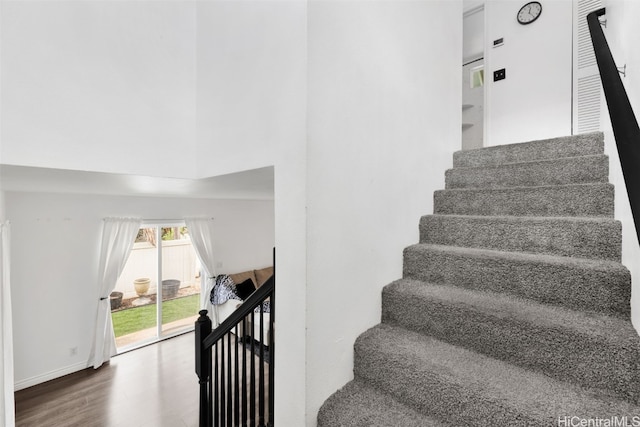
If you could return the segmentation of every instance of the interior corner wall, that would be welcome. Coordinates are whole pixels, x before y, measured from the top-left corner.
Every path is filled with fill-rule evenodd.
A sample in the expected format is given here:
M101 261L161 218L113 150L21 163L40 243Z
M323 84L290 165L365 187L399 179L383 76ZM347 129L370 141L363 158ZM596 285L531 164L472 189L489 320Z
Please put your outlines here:
M2 87L1 111L2 121L0 155L4 164L187 178L195 177L196 39L195 1L118 1L104 0L86 1L60 0L31 2L3 0L0 33L2 72L0 83Z
M637 40L640 40L640 28L637 24L637 18L640 14L640 2L627 0L608 0L604 2L606 9L607 27L603 29L616 63L627 65L627 75L622 79L636 117L640 120L640 54L637 47ZM605 151L610 159L610 182L615 185L615 217L622 222L622 263L630 270L632 278L632 297L631 301L632 319L636 330L640 330L640 248L634 222L629 203L624 180L606 103L603 95L602 100L601 121L603 130L605 134Z
M86 368L92 341L97 307L96 283L103 218L113 216L128 217L180 219L189 216L210 215L215 218L215 253L227 272L234 272L271 265L274 242L274 209L272 201L252 201L114 196L16 192L6 191L7 219L11 221L12 293L14 340L15 383L18 390ZM69 350L77 346L77 355Z
M282 142L290 140L298 128L300 99L304 99L304 91L300 91L300 77L305 74L306 28L306 1L270 1L224 0L197 3L197 68L198 80L197 103L197 165L200 176L210 176L274 165L277 157L277 150Z
M380 321L382 287L402 276L402 252L405 247L418 242L418 224L421 216L433 212L433 191L444 188L444 171L452 165L452 153L460 148L461 126L462 3L447 1L339 1L312 1L308 5L308 57L307 234L307 324L306 344L307 362L307 426L315 426L318 410L327 397L353 378L353 346L357 336Z
M494 0L485 2L485 146L499 145L567 135L572 133L572 43L573 8L572 1L556 0L542 2L543 10L538 20L528 25L522 25L517 22L516 15L524 3L507 0ZM505 68L506 79L493 82L493 72ZM493 40L504 38L504 45L493 48Z
M276 395L286 397L275 401L275 424L286 426L304 426L306 383L305 337L306 295L306 193L307 5L305 0L264 1L241 0L197 2L197 170L200 177L223 174L265 166L274 166L274 194L278 316L277 339L279 348L287 350L278 353L278 362L275 374Z

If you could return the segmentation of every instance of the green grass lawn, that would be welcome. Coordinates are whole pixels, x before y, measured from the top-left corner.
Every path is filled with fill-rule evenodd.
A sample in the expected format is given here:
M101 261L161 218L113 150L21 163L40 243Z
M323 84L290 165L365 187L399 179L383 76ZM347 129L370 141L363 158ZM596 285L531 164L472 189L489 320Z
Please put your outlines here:
M156 303L138 307L123 310L111 313L115 336L118 337L142 330L155 327L156 325ZM163 302L162 324L166 324L181 319L193 316L198 314L199 306L199 295L194 295L168 300Z

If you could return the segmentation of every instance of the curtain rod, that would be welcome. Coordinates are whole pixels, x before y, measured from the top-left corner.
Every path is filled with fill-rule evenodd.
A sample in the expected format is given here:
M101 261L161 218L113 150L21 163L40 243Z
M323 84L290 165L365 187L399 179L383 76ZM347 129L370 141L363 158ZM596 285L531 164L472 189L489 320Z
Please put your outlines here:
M140 220L143 224L146 223L160 223L167 222L165 223L177 222L181 222L185 221L185 218L162 219L153 219L149 218L149 219L144 218ZM215 220L215 218L213 217L188 217L186 218L204 219ZM103 218L103 221L107 219L110 219L108 218Z
M161 222L180 222L185 221L185 218L162 219L147 219L143 218L144 219L141 219L142 223ZM187 218L204 219L213 220L216 218L212 217L185 217Z

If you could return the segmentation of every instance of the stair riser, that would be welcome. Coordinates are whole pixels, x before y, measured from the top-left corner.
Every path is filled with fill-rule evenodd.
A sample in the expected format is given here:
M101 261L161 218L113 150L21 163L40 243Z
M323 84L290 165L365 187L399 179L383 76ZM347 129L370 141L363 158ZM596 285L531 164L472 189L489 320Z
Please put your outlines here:
M467 190L439 190L434 193L434 214L448 215L523 216L559 216L582 217L613 217L614 211L614 189L610 184L584 184L567 186L547 187L521 187L509 189Z
M500 292L523 297L536 301L578 310L594 311L606 314L627 317L630 311L630 274L625 268L611 269L589 268L561 262L553 263L542 261L523 260L516 257L500 257L462 254L455 252L432 250L419 245L415 245L404 250L404 260L403 277L439 284L445 284L464 288Z
M462 188L488 188L559 185L604 182L608 182L608 157L604 155L598 156L588 156L540 162L531 162L489 167L473 168L458 168L447 170L445 174L445 189Z
M592 389L609 391L619 397L636 403L640 403L640 372L637 365L640 360L640 342L630 323L624 327L629 330L625 336L626 340L613 341L603 336L587 335L568 328L564 329L528 322L519 317L485 312L467 304L439 299L428 299L391 285L384 289L382 318L383 322L400 326L499 359Z
M443 216L431 215L422 217L420 224L420 242L434 244L524 252L620 261L621 255L621 226L619 222L611 219L593 220L576 220L553 218Z
M383 426L421 427L446 427L446 424L430 418L398 402L387 394L372 388L362 381L353 380L326 401L320 409L318 416L318 427L360 427Z
M635 414L638 409L632 405L618 402L608 398L598 399L576 387L524 369L457 347L446 344L420 334L404 333L401 328L389 329L377 327L360 336L356 342L354 374L357 379L362 379L425 414L447 421L450 425L479 426L548 426L557 425L558 416L579 414L585 417L594 417L598 414Z
M578 156L595 155L604 154L604 144L603 133L595 133L530 142L523 144L513 144L490 147L476 150L459 151L454 153L453 160L454 167L472 167L485 166L550 159L554 159Z
M534 418L521 414L518 408L506 408L498 403L484 400L481 390L468 388L464 385L450 382L436 370L418 370L419 367L407 360L400 361L391 354L355 350L356 361L354 370L356 378L363 378L388 393L425 414L452 422L452 425L476 426L480 427L493 426L529 425L534 426L553 425L554 417ZM400 382L413 390L413 394L405 395L399 386ZM380 377L374 373L384 367L385 375ZM412 371L416 374L406 375Z

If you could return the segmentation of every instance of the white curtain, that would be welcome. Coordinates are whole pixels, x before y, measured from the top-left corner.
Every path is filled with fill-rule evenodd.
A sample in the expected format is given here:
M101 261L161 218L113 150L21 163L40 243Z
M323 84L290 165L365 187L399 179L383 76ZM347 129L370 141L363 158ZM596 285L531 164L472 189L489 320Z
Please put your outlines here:
M201 309L207 309L211 318L214 318L211 305L209 301L209 294L214 283L213 278L215 271L215 266L213 246L214 239L213 222L213 218L185 218L185 223L189 232L192 244L199 258L203 268L206 280L205 285L201 291Z
M0 384L2 388L2 398L0 401L0 421L5 426L15 426L14 399L13 347L12 328L12 314L11 303L9 249L9 223L0 223L0 306L0 344L3 358L2 369L0 369Z
M98 275L98 294L99 298L93 347L89 359L89 365L96 369L111 358L117 352L110 311L110 302L109 297L115 286L118 278L122 272L135 241L141 223L141 219L123 218L108 218L104 220Z

